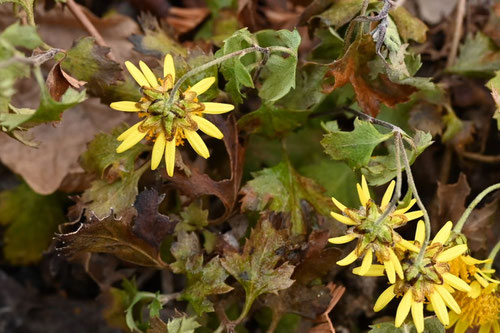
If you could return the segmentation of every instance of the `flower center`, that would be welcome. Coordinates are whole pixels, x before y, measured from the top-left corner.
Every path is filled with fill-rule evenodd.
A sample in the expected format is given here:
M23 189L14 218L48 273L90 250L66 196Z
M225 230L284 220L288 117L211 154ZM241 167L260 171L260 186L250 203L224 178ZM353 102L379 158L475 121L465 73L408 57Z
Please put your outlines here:
M462 310L461 316L472 326L480 326L498 320L500 312L500 295L494 292L488 293L483 293L478 297L474 299L467 296L467 293L461 292L456 292L454 297Z

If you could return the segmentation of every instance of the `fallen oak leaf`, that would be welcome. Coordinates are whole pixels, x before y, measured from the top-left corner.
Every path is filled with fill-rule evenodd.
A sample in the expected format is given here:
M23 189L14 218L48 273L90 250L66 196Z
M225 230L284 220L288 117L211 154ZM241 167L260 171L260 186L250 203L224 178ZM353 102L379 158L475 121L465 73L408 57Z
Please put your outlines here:
M392 108L399 103L407 102L411 94L418 90L414 87L409 85L396 83L392 82L386 74L380 74L374 79L370 79L370 71L369 62L377 57L374 40L370 35L364 35L362 38L357 40L350 45L344 56L340 59L330 64L330 70L325 74L325 78L334 77L335 79L334 85L326 84L323 87L323 92L329 94L334 90L343 86L348 83L352 83L356 96L356 100L363 111L371 116L376 117L380 111L380 102Z

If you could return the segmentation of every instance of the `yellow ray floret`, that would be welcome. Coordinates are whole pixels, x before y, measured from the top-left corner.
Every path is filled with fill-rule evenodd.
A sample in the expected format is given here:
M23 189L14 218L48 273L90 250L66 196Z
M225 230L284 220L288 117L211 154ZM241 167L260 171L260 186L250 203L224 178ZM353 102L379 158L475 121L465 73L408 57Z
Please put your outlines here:
M215 81L215 77L210 77L203 79L197 83L193 86L188 89L187 91L191 92L195 92L198 96L202 94L208 90L213 84Z
M163 76L166 77L169 75L171 75L173 83L174 81L175 83L175 75L176 75L174 63L173 58L170 54L167 54L164 59Z
M390 201L393 195L396 182L393 179L389 185L384 194L380 205L381 209L384 210L386 208Z
M176 144L175 139L174 140L168 141L167 141L165 149L165 157L167 173L170 177L172 177L174 173L175 161L176 148Z
M221 114L229 112L233 110L234 106L230 104L221 103L209 102L205 102L201 104L205 105L204 106L204 111L203 109L202 113L207 114Z
M208 149L204 142L197 132L185 129L184 132L186 138L196 153L206 159L210 156Z
M218 139L222 139L223 137L223 133L212 123L204 118L199 116L194 115L190 117L197 123L197 124L200 130L206 134L213 137Z
M125 64L126 67L129 72L134 79L141 87L145 86L146 87L150 87L150 85L148 81L144 75L134 64L129 61L126 61Z
M156 139L152 152L151 165L151 169L154 170L158 167L162 159L165 150L166 140L165 136L163 132L160 132Z
M114 102L110 104L110 107L114 109L119 111L130 112L137 112L141 110L137 102L129 101L120 101L118 102Z

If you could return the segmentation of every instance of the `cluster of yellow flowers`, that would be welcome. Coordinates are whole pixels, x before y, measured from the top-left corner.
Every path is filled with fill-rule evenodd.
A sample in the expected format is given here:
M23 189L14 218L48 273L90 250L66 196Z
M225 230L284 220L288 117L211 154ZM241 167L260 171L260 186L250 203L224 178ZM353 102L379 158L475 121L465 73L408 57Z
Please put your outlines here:
M174 91L173 102L169 102L176 78L176 74L172 56L168 54L164 57L163 77L157 78L151 69L143 62L139 62L140 69L130 62L125 62L126 67L134 79L140 86L143 95L139 101L122 101L111 103L110 107L116 110L127 112L136 112L145 119L132 126L120 135L117 139L122 142L115 151L119 153L126 151L146 137L154 142L151 160L151 169L156 170L165 154L166 174L173 176L175 164L176 146L182 145L186 138L197 154L205 158L210 157L209 150L198 133L198 129L210 136L219 139L223 139L223 133L212 123L203 117L207 114L222 114L233 110L234 106L229 104L209 102L199 102L198 97L207 91L216 81L215 77L209 77L202 80L183 92Z
M394 229L424 215L422 211L407 212L415 203L414 198L408 206L397 210L380 219L388 205L394 192L395 182L391 182L384 195L380 207L372 199L365 179L363 176L361 184L356 185L361 206L358 210L348 208L332 197L335 206L343 213L331 213L336 220L350 226L345 235L329 239L330 243L341 244L357 239L357 247L337 264L343 266L351 264L358 258L363 257L361 266L354 268L353 273L364 276L387 276L390 285L378 298L374 306L374 311L381 311L394 297L401 297L395 317L395 327L401 327L411 310L413 322L418 332L424 332L424 304L428 303L427 310L435 312L441 323L447 327L455 326L455 333L463 333L470 327L479 327L479 333L500 332L500 293L498 287L500 282L491 278L494 269L482 269L478 267L489 260L478 260L467 255L468 248L464 241L465 237L452 236L453 222L447 222L418 257L425 240L425 225L422 220L417 223L415 236L413 241L404 240ZM373 256L377 261L382 264L373 264Z

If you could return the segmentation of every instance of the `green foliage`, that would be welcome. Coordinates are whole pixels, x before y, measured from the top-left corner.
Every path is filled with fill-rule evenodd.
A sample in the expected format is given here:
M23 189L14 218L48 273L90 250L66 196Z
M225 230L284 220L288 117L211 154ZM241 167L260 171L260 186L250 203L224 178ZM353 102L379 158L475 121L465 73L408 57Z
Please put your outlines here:
M242 210L257 211L269 210L288 214L290 218L292 234L301 234L306 233L308 216L303 210L304 202L313 207L317 214L327 216L333 207L330 200L323 195L323 189L311 179L302 176L296 172L289 162L283 162L271 168L267 168L252 174L254 179L249 181L240 191L243 195L242 202Z
M274 229L268 220L262 219L256 228L252 230L250 237L245 243L242 253L234 252L226 253L224 258L221 261L222 265L242 286L245 291L246 297L246 305L250 306L259 295L267 293L274 293L280 290L290 287L294 281L290 279L295 267L287 263L282 264L276 267L281 258L277 250L286 245L284 232Z
M180 214L182 221L176 225L176 232L183 231L190 231L201 230L208 225L208 210L204 210L197 202L193 202L183 210Z
M195 329L201 327L201 325L196 321L196 317L188 317L184 316L182 317L174 318L167 323L167 332L170 333L194 333Z
M350 132L340 131L336 123L332 123L328 125L328 133L321 142L325 149L325 152L331 156L335 160L343 160L352 168L359 168L368 165L374 149L377 145L392 137L393 133L382 134L372 125L368 122L362 121L357 118L354 123L354 130Z
M405 324L398 328L395 327L393 323L382 323L369 326L371 327L370 333L416 333L417 331L414 325L409 323ZM435 317L425 318L424 324L425 326L423 333L444 333L445 331L444 327L439 320Z
M33 26L35 25L34 16L34 4L35 0L0 0L0 4L11 3L21 6L25 11L28 19L28 22Z
M27 184L23 184L13 189L0 192L0 224L7 228L3 236L3 253L5 258L11 263L17 265L25 265L34 263L41 259L42 254L47 248L51 242L58 225L66 221L61 199L58 195L42 196L32 191Z
M448 71L452 73L468 76L485 77L491 77L495 71L500 69L500 49L485 35L479 32L475 36L469 35L466 39L464 44L460 48L459 56L456 62Z

